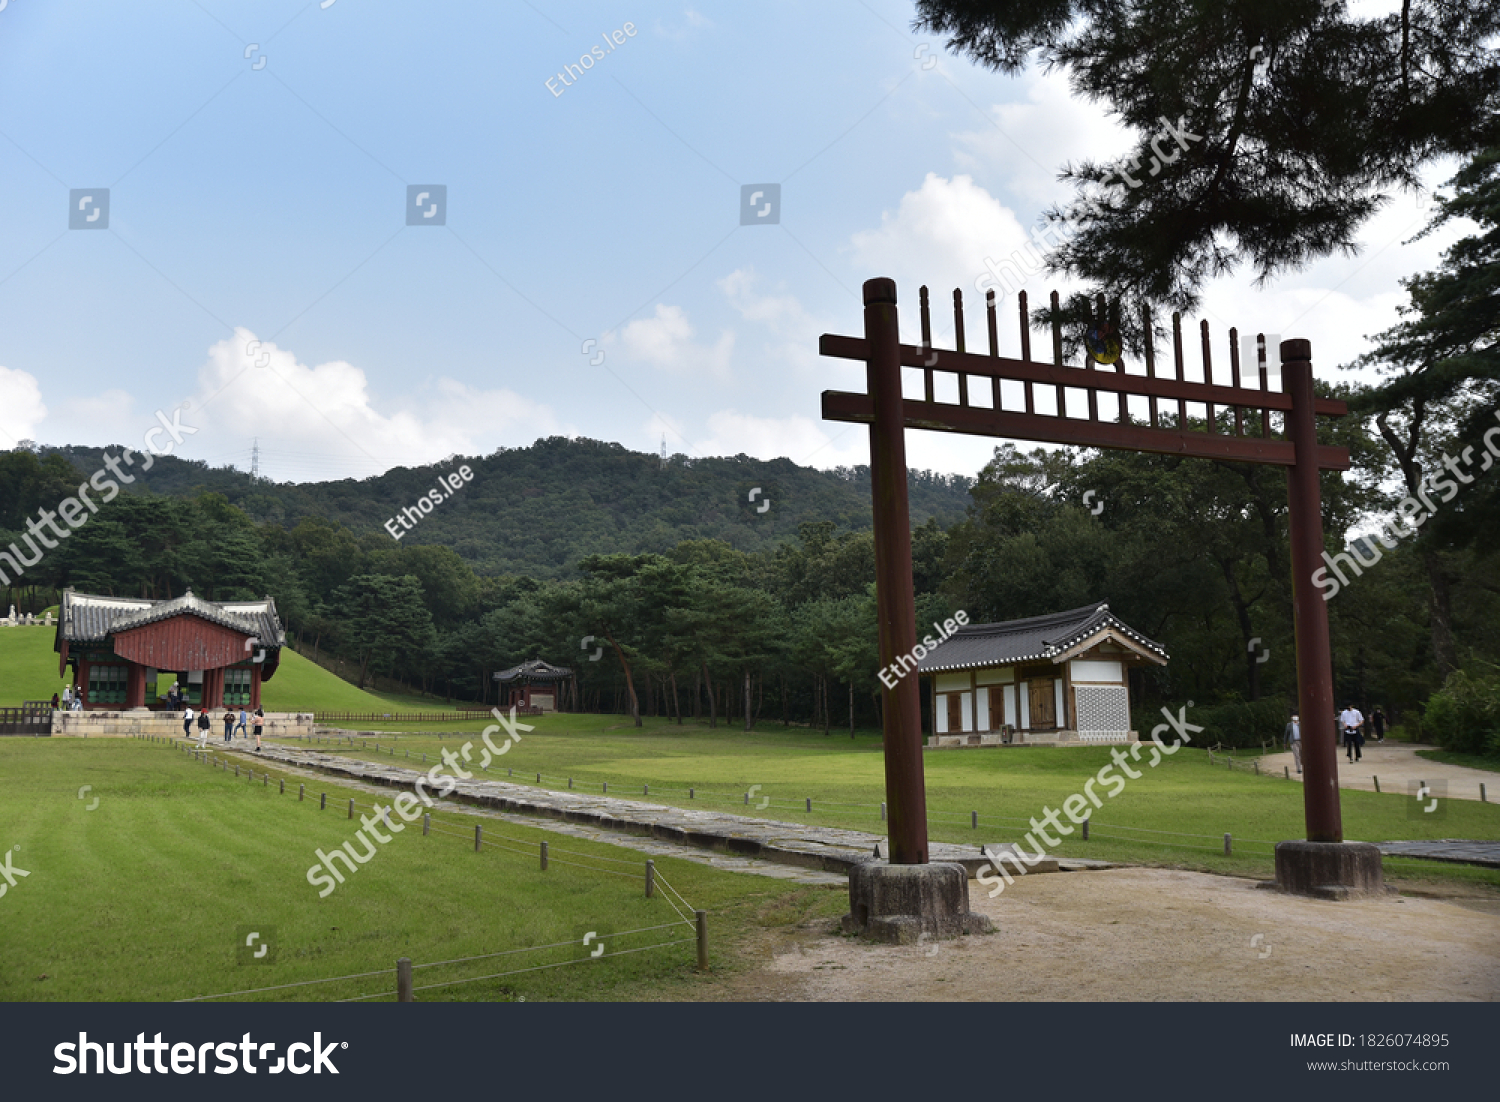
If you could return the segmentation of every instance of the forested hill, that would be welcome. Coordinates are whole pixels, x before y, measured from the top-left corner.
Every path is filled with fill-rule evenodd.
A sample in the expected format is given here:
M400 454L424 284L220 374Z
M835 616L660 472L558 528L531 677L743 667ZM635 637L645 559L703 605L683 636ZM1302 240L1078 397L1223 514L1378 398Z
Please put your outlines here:
M743 551L762 551L792 536L803 521L830 521L839 529L863 530L871 526L870 470L864 466L822 472L781 459L671 457L668 461L609 442L551 437L522 448L501 449L486 457L454 457L433 466L394 469L370 479L297 484L254 481L244 472L165 456L130 490L190 498L206 491L221 494L256 520L291 527L304 517L317 516L341 523L357 533L382 532L384 524L438 486L437 478L468 464L474 478L430 512L401 542L450 546L480 574L522 574L541 579L565 575L581 556L602 553L666 552L685 539L720 539ZM970 478L913 471L910 476L912 525L936 517L945 528L961 519L969 502ZM84 476L102 467L105 453L119 455L122 448L43 448L64 455Z

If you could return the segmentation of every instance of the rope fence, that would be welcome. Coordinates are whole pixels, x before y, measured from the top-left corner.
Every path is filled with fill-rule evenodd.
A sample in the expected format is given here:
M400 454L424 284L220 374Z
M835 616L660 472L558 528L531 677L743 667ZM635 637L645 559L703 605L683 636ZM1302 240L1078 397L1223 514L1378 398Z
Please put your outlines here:
M1228 856L1273 858L1276 841L1235 836L1232 832L1213 835L1096 823L1090 818L1082 822L1081 841L1097 839L1131 844L1219 853ZM774 800L755 791L734 792L714 791L695 787L677 788L653 784L642 784L643 796L653 793L664 796L685 794L689 802L723 802L759 810L785 808L810 813L816 808L878 812L880 822L886 821L886 805L842 802L808 798L794 802ZM547 854L543 860L591 871L636 877L641 874L595 867L561 859L554 855L563 854L591 861L628 865L633 863L619 859L548 847L544 844L496 836L520 845L547 847ZM972 811L967 815L954 815L928 811L928 821L941 824L964 824L978 831L981 820L987 825L1019 825L1031 829L1031 819ZM506 779L525 785L540 785L554 791L576 790L577 778L530 772L516 778L514 767L505 769ZM1211 749L1206 749L1211 767L1239 769L1269 778L1280 778L1284 775L1260 768L1257 758L1247 762ZM1430 864L1419 860L1386 857L1385 861L1430 868ZM566 787L543 785L543 781L566 781ZM1140 834L1158 835L1161 840L1130 836ZM1242 848L1247 846L1270 847L1265 852ZM608 794L610 782L601 781L602 792ZM505 849L485 837L482 843ZM1216 841L1218 845L1195 844L1201 840ZM351 743L369 741L347 738L338 741ZM1481 784L1481 799L1487 799L1486 787ZM1192 842L1167 841L1169 838L1188 839ZM377 743L376 750L392 750ZM307 736L308 741L318 741L317 736ZM616 782L617 793L623 786ZM519 855L533 856L528 852Z

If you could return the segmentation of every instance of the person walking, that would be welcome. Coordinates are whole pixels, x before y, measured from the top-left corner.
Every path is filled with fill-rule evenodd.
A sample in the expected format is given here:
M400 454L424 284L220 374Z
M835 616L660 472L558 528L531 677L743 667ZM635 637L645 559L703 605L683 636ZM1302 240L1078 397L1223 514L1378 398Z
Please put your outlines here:
M59 705L60 699L58 694L55 691L51 700L51 706L53 711L59 710Z
M261 706L257 706L254 714L255 718L254 727L254 735L256 743L256 753L261 752L261 740L263 727L264 713Z
M1370 719L1375 740L1383 743L1386 719L1382 710L1378 705L1373 710Z
M1297 713L1293 713L1284 733L1285 739L1292 753L1298 774L1303 773L1302 762L1302 753L1299 717Z
M200 734L200 745L206 745L206 741L211 727L211 720L206 707L200 709L196 715L196 721Z
M248 716L247 710L242 706L239 711L237 721L235 727L235 731L243 737L248 738L247 728Z
M185 738L191 738L192 732L192 726L194 718L194 713L190 706L185 706L183 710L183 726Z
M1364 717L1351 702L1340 716L1340 724L1344 732L1344 742L1349 762L1354 762L1362 760L1361 750L1364 740L1361 730L1364 722Z
M224 727L224 738L226 742L232 741L235 718L232 711L226 708L223 719Z

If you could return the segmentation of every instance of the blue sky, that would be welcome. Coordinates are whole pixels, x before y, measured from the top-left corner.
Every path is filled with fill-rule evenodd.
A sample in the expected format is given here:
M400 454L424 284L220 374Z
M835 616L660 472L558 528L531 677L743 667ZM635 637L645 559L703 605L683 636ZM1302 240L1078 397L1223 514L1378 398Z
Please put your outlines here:
M282 481L353 477L556 435L582 435L693 456L746 453L827 467L868 461L863 430L819 420L819 391L862 388L862 366L817 357L818 333L860 331L859 284L876 275L898 279L904 334L915 334L917 286L972 291L985 257L1012 254L1046 205L1072 196L1054 177L1068 159L1112 157L1128 143L1097 105L1072 99L1061 76L998 77L944 53L940 41L913 34L905 0L828 0L816 4L484 3L321 0L4 0L0 5L0 448L27 437L48 444L137 444L165 410L192 428L179 454L245 469L257 438L263 474ZM1310 338L1324 378L1395 320L1400 278L1432 267L1458 230L1405 244L1428 220L1428 196L1397 195L1364 232L1361 256L1324 260L1262 292L1235 276L1208 289L1204 313L1213 326ZM909 433L912 464L973 475L990 455L993 441ZM69 230L70 191L109 189L108 229ZM779 224L740 225L742 185L780 184ZM445 225L406 225L408 186L446 187ZM555 76L597 45L605 55L564 86ZM1033 296L1064 284L1042 272L1026 283Z

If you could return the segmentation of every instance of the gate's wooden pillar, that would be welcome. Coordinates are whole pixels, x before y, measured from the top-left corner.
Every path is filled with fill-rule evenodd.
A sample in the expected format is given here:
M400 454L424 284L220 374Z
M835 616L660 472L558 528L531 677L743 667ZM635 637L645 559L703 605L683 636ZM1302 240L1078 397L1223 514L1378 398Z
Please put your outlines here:
M1280 345L1283 381L1293 406L1287 417L1287 435L1294 445L1297 461L1289 470L1289 530L1294 602L1300 717L1303 751L1306 839L1311 842L1343 842L1336 762L1335 715L1327 607L1321 591L1311 578L1321 564L1324 549L1310 341L1289 339Z
M870 431L879 640L881 665L888 668L899 656L911 653L916 645L915 610L901 372L895 282L884 277L864 282L865 335L868 342L867 391L873 402L874 419ZM897 679L895 690L882 687L884 748L891 864L927 864L928 850L920 710L920 679L914 671Z

